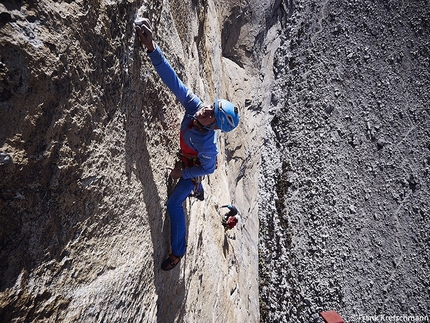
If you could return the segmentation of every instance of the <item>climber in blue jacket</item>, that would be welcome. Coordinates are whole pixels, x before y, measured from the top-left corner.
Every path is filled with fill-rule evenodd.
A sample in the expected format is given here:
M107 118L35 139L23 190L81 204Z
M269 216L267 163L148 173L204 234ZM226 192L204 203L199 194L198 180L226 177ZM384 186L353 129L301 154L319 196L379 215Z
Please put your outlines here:
M179 179L167 203L167 210L171 220L171 245L172 251L168 258L163 262L161 268L165 270L171 270L177 265L186 251L186 224L183 203L192 191L198 198L203 199L201 181L201 177L213 173L216 167L217 145L216 128L227 133L237 127L240 117L237 107L229 101L216 99L212 105L206 104L182 83L160 49L153 40L151 26L148 19L144 19L135 25L136 32L142 45L146 47L147 53L160 77L185 108L185 114L181 124L180 135L180 144L183 167L176 167L171 170L170 176L174 179Z

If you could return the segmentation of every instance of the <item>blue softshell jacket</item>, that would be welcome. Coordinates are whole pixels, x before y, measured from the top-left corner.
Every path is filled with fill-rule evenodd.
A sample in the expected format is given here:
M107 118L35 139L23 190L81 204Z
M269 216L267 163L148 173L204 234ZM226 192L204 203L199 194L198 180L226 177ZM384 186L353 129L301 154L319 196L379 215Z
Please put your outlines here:
M174 94L179 101L185 108L185 114L181 124L181 143L187 145L187 147L181 147L183 151L189 151L191 148L199 158L201 165L183 169L182 173L184 179L193 178L213 173L216 167L216 157L218 152L217 145L217 138L216 131L211 130L204 134L200 131L190 126L194 114L205 104L196 95L185 86L164 56L157 45L156 49L148 54L157 72L163 81Z

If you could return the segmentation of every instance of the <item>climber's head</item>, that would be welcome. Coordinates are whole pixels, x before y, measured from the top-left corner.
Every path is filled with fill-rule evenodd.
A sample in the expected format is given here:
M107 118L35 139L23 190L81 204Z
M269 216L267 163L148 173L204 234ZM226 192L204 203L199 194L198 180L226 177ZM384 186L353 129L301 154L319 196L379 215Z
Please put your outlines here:
M197 123L201 129L202 131L206 132L217 128L217 124L214 112L214 106L202 106L192 117Z
M237 107L236 107L230 102L226 100L218 100L218 98L212 106L204 106L198 110L192 118L195 120L202 130L206 132L215 129L219 129L223 132L228 132L234 129L238 125L240 118Z
M214 114L218 128L223 132L228 132L236 128L239 123L240 117L237 107L229 101L221 99L216 99L214 105Z

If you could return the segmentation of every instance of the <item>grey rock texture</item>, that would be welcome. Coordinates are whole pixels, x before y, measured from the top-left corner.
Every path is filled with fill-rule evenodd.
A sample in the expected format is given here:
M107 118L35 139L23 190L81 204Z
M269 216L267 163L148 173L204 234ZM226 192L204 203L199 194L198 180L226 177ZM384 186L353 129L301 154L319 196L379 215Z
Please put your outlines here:
M275 84L268 113L274 117L268 117L260 178L260 255L261 322L320 322L319 311L336 310L348 322L360 322L368 316L381 315L377 321L383 322L382 315L420 317L429 318L430 197L429 193L430 139L430 85L429 38L430 10L428 1L323 1L319 2L287 1L283 3L284 17L280 45L274 60Z

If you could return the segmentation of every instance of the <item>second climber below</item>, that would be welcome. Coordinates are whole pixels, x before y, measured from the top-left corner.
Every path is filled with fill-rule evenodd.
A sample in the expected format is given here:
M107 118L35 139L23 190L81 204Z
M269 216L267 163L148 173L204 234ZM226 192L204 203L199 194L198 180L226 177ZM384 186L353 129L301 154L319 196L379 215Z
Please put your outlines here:
M192 191L202 199L202 192L195 192L202 189L201 184L198 179L206 175L213 173L216 167L216 157L218 153L216 128L224 132L228 132L236 128L239 123L240 117L237 107L229 101L216 99L213 104L206 104L189 89L185 86L164 56L161 50L154 42L150 23L148 19L143 19L142 23L135 26L136 32L142 45L146 47L147 53L154 67L162 80L174 94L185 109L185 114L181 124L180 133L180 145L182 157L185 167L172 169L170 176L174 179L179 179L167 203L167 210L170 217L171 247L171 253L161 266L162 270L170 270L175 267L186 252L186 222L183 203Z

